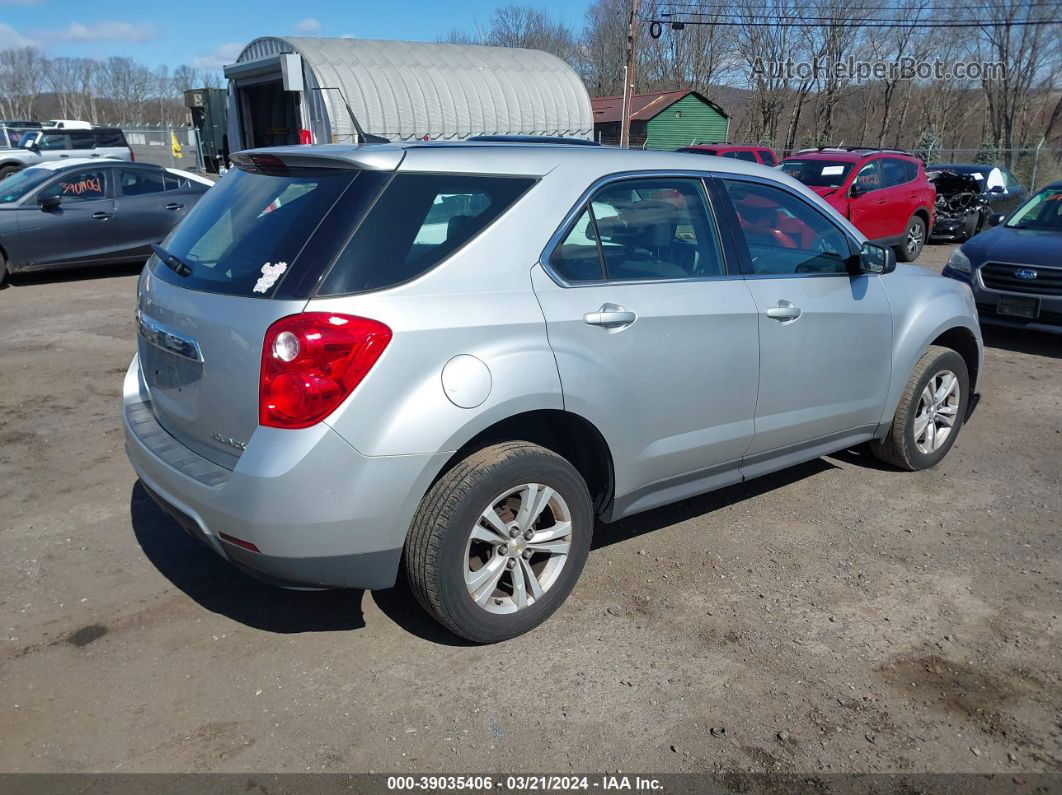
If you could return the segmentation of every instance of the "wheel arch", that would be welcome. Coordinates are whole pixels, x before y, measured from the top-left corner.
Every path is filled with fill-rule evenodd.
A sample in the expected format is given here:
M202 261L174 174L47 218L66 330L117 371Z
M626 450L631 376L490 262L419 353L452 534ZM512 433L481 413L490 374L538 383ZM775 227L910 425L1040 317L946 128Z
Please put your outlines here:
M969 328L962 326L954 326L939 334L929 345L938 346L948 348L958 353L963 359L966 364L969 375L969 385L971 390L976 390L980 367L980 354L977 339Z
M440 470L433 481L437 481L457 463L477 450L502 441L525 441L537 444L565 458L579 471L587 484L595 514L601 514L611 502L614 490L614 470L612 453L607 441L593 423L578 414L562 409L536 409L511 415L497 421L478 432L453 453Z

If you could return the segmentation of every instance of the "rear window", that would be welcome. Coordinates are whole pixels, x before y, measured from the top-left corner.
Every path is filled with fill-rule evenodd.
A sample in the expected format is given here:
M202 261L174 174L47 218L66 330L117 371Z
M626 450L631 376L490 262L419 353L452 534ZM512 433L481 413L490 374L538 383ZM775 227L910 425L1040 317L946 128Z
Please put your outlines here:
M321 285L318 295L333 295L360 292L393 286L419 276L437 265L485 229L518 199L534 182L532 178L409 173L396 175L343 250Z
M192 269L188 276L181 277L154 256L148 261L153 273L164 280L183 287L209 292L255 297L272 297L282 279L287 278L300 267L299 255L322 220L359 175L358 171L342 169L322 169L273 175L233 169L209 190L162 245L167 252L177 257Z

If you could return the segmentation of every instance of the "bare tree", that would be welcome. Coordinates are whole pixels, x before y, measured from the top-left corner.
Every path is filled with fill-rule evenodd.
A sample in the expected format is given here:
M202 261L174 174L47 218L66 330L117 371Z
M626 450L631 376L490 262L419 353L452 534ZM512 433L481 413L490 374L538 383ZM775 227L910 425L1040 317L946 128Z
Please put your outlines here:
M34 107L38 97L45 87L45 60L37 48L28 48L0 50L0 94L5 100L5 115L22 119L33 119Z
M1002 74L985 75L981 82L987 104L993 142L1000 149L1008 166L1013 166L1014 148L1025 137L1031 91L1035 81L1045 68L1041 60L1045 52L1052 53L1058 49L1059 27L1049 21L1059 17L1062 3L1031 4L1021 0L998 0L989 8L969 12L986 21L979 28L981 35L976 38L974 50L980 61L994 61L1003 65Z

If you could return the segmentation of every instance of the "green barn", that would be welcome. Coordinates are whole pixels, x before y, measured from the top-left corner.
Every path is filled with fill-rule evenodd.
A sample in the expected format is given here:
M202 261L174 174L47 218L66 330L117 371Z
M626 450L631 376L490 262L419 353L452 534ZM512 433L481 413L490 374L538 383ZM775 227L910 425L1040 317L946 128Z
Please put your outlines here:
M688 89L677 91L633 95L630 134L630 147L663 150L672 150L699 142L727 141L730 119L723 109L697 91ZM619 143L622 108L622 96L591 98L594 121L595 139L604 144L615 145Z

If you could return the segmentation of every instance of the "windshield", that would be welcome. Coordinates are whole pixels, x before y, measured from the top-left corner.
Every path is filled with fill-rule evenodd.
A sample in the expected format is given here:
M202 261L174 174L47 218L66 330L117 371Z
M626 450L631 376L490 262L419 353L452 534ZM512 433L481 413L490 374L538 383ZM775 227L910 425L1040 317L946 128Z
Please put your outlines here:
M1049 187L1032 197L1029 201L1016 211L1005 225L1010 228L1062 232L1062 187Z
M319 169L272 175L234 169L207 191L186 218L162 245L167 254L172 255L191 268L188 276L178 276L154 255L149 262L153 272L161 278L190 289L252 297L271 297L281 279L300 267L300 253L317 227L359 172L345 169Z
M819 159L786 159L778 166L785 173L806 185L816 187L840 187L845 181L853 166L851 162L828 161Z
M42 168L26 168L0 181L0 204L9 204L19 201L29 193L41 185L54 175L53 170Z

